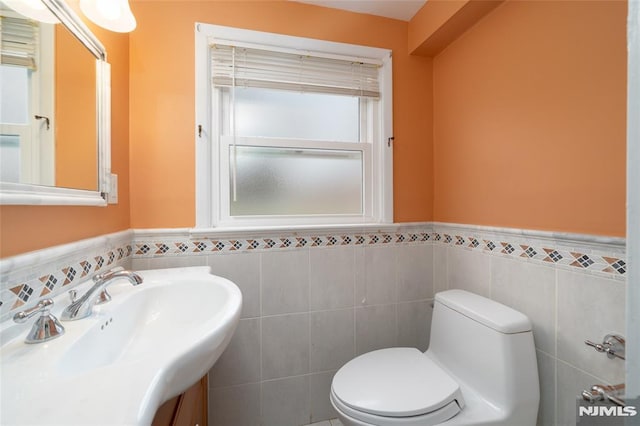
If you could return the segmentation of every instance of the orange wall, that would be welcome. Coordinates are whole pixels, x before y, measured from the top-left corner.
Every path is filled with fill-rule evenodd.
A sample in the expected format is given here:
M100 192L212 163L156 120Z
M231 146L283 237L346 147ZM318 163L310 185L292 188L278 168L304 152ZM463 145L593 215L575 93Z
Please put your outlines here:
M432 217L432 110L431 59L408 56L407 23L400 21L282 1L132 1L132 9L138 21L138 27L130 36L130 49L131 179L131 227L136 228L173 227L189 227L195 225L194 92L194 22L200 22L393 49L394 97L394 204L396 221L429 221Z
M409 50L412 54L424 56L434 57L487 14L501 4L505 0L454 0L438 1L432 0L426 2L410 21L408 28Z
M620 236L625 235L626 17L626 1L506 1L434 58L434 217L436 221Z
M432 60L408 55L407 23L294 3L265 1L132 1L139 27L128 36L91 27L107 47L112 68L112 170L119 175L119 204L105 208L77 207L0 206L0 258L124 229L194 226L194 21L393 49L394 58L394 187L395 221L437 221L624 236L626 51L625 46L626 3L598 1L549 2L545 1L506 1Z
M430 37L445 25L458 12L468 3L468 0L452 0L448 1L427 1L417 13L413 17L410 21L408 28L408 47L410 52L414 52Z
M128 152L129 148L128 73L129 64L128 36L102 30L89 24L91 29L105 45L111 65L112 79L112 172L119 175L119 204L107 207L24 206L0 206L0 258L118 231L129 228L129 167Z

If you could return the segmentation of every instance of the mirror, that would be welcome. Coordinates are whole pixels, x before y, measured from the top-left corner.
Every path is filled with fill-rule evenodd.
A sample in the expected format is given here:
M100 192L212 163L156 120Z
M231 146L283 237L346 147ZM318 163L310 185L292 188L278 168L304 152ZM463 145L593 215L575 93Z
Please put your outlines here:
M0 66L0 204L52 204L105 205L109 186L110 166L110 92L110 75L104 47L63 0L0 0L1 61ZM24 9L27 3L34 5L33 9Z

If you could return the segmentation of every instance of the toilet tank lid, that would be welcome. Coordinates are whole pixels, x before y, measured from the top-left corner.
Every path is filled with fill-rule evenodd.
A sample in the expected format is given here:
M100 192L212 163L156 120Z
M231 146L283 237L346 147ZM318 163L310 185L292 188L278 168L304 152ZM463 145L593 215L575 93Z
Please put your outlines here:
M497 302L475 294L462 290L449 290L437 293L435 297L436 303L440 303L452 309L501 333L510 334L526 332L531 331L532 327L529 318L520 312Z

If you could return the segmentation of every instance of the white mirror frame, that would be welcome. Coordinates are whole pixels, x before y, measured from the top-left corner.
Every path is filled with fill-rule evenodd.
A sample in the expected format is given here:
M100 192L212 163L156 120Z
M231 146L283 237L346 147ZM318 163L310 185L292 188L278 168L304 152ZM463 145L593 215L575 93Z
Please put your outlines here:
M111 109L110 100L110 66L107 62L106 49L75 13L66 4L63 0L41 0L61 22L96 58L96 76L97 98L96 108L98 155L98 187L96 191L16 183L0 182L0 205L75 205L106 206L110 187L111 165L110 134L111 123L110 114Z

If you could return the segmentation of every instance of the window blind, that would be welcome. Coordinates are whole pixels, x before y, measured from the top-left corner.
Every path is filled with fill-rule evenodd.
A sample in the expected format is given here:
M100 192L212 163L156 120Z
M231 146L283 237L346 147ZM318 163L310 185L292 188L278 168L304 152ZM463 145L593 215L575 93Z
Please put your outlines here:
M27 19L3 16L0 16L0 63L4 65L13 65L25 67L32 70L36 70L37 66L36 62L39 28L37 23Z
M214 86L229 87L248 87L346 95L374 98L380 98L378 71L379 65L351 60L330 58L308 55L218 44L213 44L211 48L212 70L212 78Z

